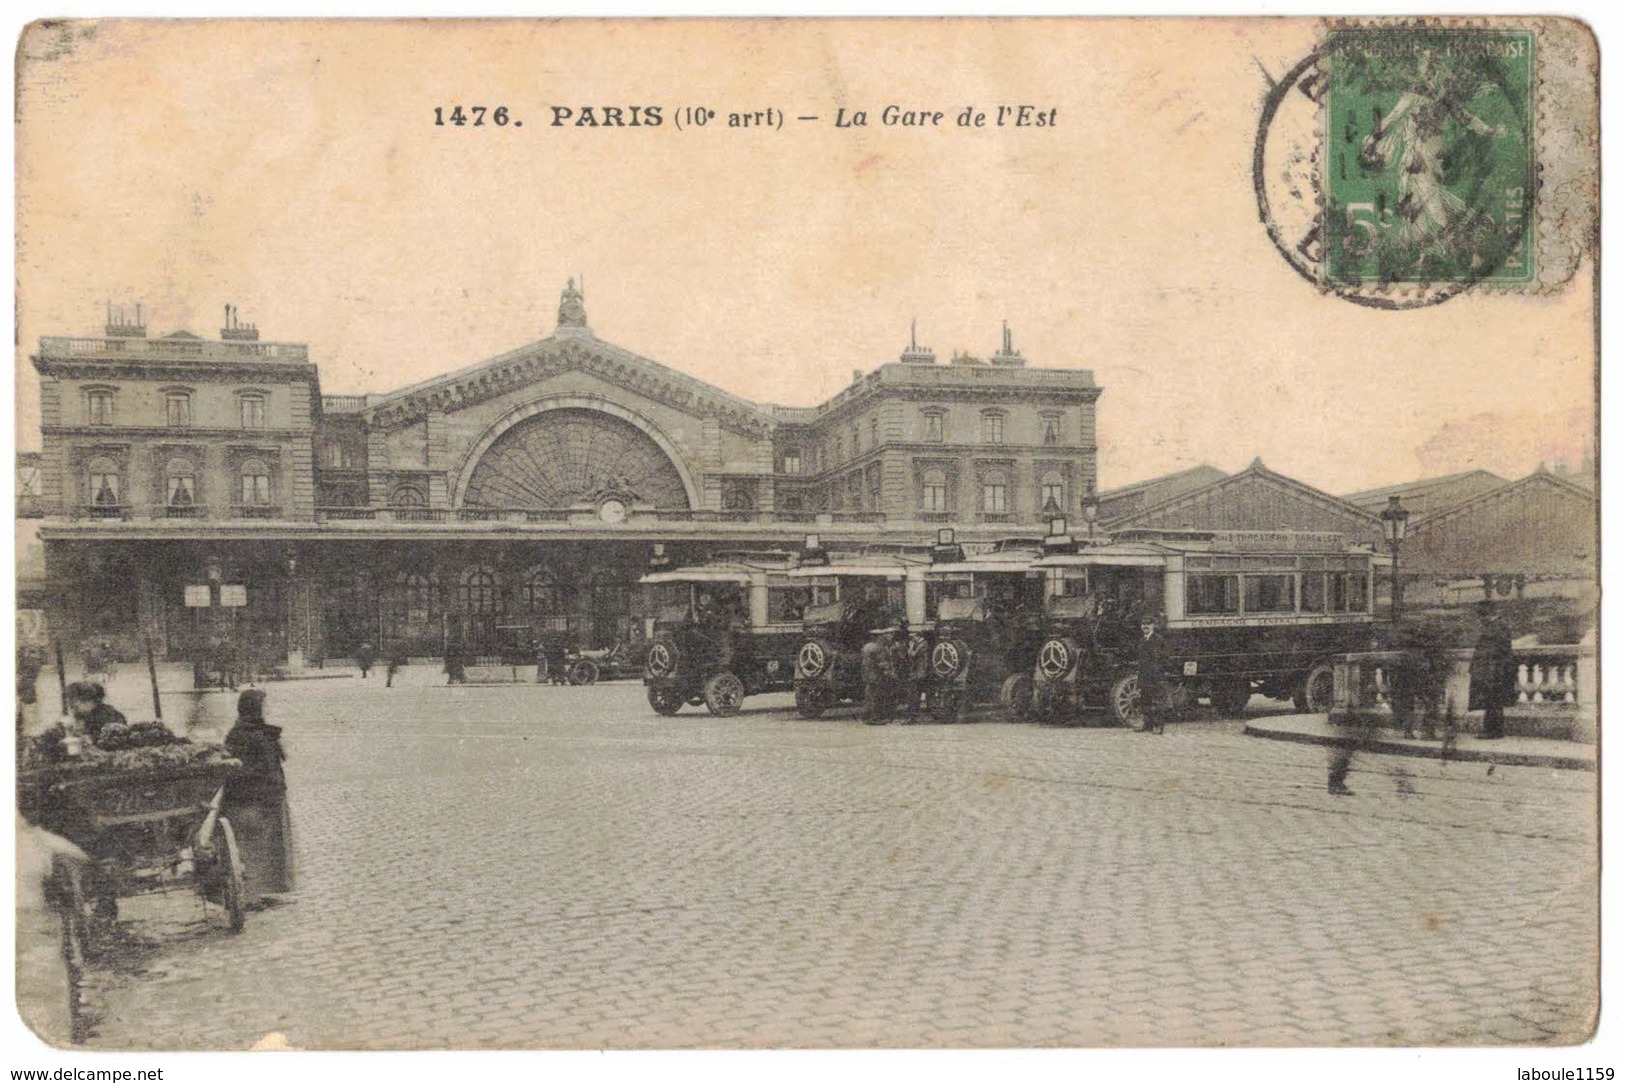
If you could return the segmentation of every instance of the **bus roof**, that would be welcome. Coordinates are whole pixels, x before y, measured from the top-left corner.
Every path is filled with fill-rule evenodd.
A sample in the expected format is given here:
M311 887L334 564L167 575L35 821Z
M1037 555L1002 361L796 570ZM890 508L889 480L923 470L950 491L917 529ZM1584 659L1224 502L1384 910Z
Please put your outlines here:
M860 577L894 579L905 579L911 570L929 568L926 558L899 554L859 554L848 557L844 554L836 554L828 564L805 565L787 573L794 578Z
M640 584L657 584L690 582L701 583L723 583L746 584L758 579L774 579L783 577L790 569L782 564L759 564L743 561L715 561L705 564L648 573L640 578Z
M934 564L927 569L927 574L946 573L1022 574L1036 567L1042 555L1041 550L1031 547L1025 550L1009 549L968 556L963 560Z

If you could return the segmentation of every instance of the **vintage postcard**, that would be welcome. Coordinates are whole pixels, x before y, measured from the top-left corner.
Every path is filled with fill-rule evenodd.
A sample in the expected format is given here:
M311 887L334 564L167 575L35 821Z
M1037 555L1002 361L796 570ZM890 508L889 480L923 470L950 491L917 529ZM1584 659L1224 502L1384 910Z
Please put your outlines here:
M283 21L41 21L21 32L16 89L17 998L26 1025L52 1046L104 1051L480 1049L1575 1046L1599 1023L1598 524L1599 47L1577 20L1488 18Z

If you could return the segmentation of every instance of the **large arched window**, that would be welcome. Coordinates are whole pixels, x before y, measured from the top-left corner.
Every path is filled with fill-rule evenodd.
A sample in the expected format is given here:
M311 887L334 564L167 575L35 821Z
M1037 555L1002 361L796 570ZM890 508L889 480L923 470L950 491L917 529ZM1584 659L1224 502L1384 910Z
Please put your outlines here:
M239 471L240 487L240 504L245 507L267 507L271 501L271 472L269 466L262 460L255 458L249 458L242 463Z
M165 465L165 504L170 515L185 514L197 504L197 498L195 469L191 461L183 458L173 458Z
M464 570L461 580L461 599L463 608L467 613L477 615L487 615L495 612L497 605L497 583L495 575L488 567L477 565Z
M389 603L386 608L393 618L404 622L409 628L408 634L418 634L435 617L437 608L435 582L433 575L419 570L408 570L397 573L390 590Z

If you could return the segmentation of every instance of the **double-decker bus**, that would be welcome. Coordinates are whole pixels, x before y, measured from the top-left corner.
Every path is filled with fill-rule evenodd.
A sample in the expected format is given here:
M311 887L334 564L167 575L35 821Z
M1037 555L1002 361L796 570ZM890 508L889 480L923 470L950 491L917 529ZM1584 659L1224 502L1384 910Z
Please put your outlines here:
M1045 633L1033 663L1034 712L1050 721L1072 721L1083 711L1105 708L1118 722L1136 729L1143 726L1136 669L1141 620L1150 616L1166 626L1164 657L1176 709L1203 695L1223 714L1239 713L1254 693L1293 701L1300 711L1327 711L1332 695L1332 656L1364 646L1372 635L1375 575L1390 562L1367 547L1349 545L1342 534L1278 531L1167 531L1131 530L1069 552L1055 552L1035 563L1045 576Z

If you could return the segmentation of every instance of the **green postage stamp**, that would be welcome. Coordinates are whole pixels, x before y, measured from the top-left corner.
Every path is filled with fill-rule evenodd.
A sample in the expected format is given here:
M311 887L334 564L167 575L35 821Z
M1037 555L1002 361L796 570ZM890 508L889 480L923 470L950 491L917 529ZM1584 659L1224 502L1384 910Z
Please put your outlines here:
M1394 283L1469 283L1518 287L1534 280L1534 201L1538 179L1534 154L1535 34L1519 29L1421 27L1342 28L1329 33L1322 63L1325 82L1324 204L1325 272L1329 282L1349 286Z

